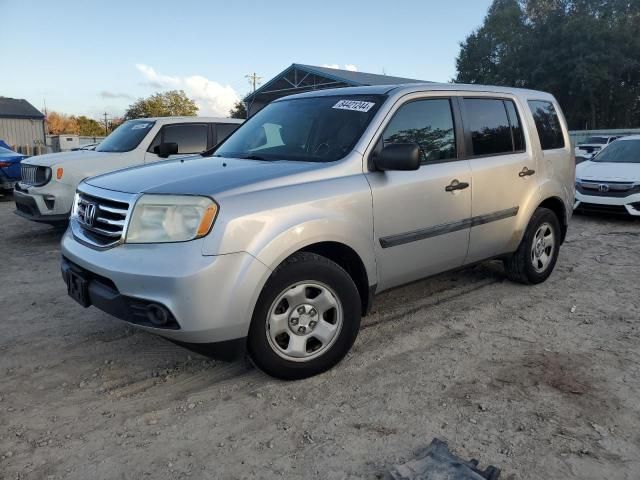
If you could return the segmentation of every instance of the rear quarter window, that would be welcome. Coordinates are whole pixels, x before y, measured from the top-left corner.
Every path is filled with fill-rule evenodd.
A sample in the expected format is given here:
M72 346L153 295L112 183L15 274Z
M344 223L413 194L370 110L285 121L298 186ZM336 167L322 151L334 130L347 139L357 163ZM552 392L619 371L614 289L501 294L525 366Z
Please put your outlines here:
M563 148L565 146L564 137L557 113L552 103L545 101L530 100L528 103L534 119L542 150L547 150Z

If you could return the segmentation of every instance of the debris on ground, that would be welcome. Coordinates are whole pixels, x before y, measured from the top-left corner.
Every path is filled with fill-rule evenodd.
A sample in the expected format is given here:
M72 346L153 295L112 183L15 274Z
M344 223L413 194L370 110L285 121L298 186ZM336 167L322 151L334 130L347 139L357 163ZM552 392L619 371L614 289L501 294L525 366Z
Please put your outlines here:
M392 467L389 473L392 480L498 480L501 472L497 467L489 466L484 470L478 470L478 460L465 461L450 452L447 442L434 438L429 447L420 453L417 459Z

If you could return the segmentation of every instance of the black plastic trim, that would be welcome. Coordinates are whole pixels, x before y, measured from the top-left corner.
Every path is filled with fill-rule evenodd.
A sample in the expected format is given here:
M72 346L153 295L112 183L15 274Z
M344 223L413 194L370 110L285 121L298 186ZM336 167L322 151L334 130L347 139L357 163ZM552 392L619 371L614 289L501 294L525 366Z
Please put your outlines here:
M200 354L214 359L228 362L240 359L246 355L247 349L247 341L246 337L217 342L207 343L198 343L184 342L165 337L168 340L175 344Z
M94 273L72 262L63 256L61 260L61 274L66 284L68 280L68 271L72 271L86 280L89 300L89 304L115 317L133 324L161 330L179 330L180 326L171 311L165 306L156 301L122 295L118 290L115 284L109 279ZM160 326L149 321L145 313L145 308L151 304L160 305L168 312L169 320L166 325Z
M478 226L516 216L520 207L513 207L508 209L502 210L488 214L477 216L454 222L439 225L409 232L383 237L379 239L382 248L388 248L413 242Z

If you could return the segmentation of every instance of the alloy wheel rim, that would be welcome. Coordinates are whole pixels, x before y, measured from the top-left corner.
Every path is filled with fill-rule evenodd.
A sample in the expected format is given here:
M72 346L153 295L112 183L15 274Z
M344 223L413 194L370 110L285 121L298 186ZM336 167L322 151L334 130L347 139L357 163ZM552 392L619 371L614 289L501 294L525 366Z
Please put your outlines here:
M275 353L286 360L297 362L304 362L309 361L320 356L330 349L337 339L343 324L343 310L341 302L335 292L326 284L315 281L305 281L294 284L282 291L270 306L265 324L267 337L270 346Z
M539 273L544 272L549 266L553 258L556 246L555 235L553 229L550 224L544 223L538 227L534 236L531 248L531 260L534 270Z

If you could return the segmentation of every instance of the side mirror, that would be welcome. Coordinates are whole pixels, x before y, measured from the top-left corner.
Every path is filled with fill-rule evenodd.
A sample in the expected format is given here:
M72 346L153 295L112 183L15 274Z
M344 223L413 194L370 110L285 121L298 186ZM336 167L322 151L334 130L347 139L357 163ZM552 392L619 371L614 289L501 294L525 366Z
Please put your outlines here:
M162 158L166 158L170 156L170 155L174 155L178 153L178 144L174 142L170 142L168 143L162 143L158 145L153 148L153 152Z
M392 170L405 171L418 170L420 167L420 149L418 145L414 143L398 143L396 144L390 144L383 148L381 152L374 155L373 164L376 170L383 171Z

